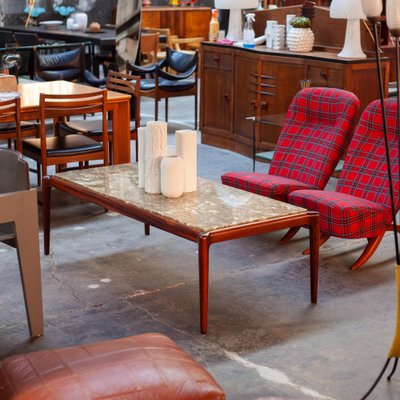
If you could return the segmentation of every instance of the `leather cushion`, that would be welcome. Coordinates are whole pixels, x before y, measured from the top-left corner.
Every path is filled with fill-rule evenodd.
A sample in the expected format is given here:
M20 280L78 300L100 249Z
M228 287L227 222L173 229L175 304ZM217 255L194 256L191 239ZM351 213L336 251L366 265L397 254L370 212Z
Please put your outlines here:
M159 78L159 88L166 91L180 91L192 88L195 84L195 81L191 79L187 79L174 81ZM155 90L155 84L154 79L142 79L140 84L140 88L142 91Z
M42 71L38 73L39 77L44 80L46 81L59 80L64 80L71 81L69 80L77 79L81 77L81 69L74 68L71 68L67 69L62 69L53 71L47 70L49 71Z
M7 123L0 123L0 135L3 134L15 132L16 128L16 124L14 122L11 122ZM33 129L37 127L37 123L21 121L20 126L22 130L28 130Z
M155 333L149 333L132 337L56 350L48 350L9 357L0 363L0 398L13 400L34 399L48 400L95 399L113 399L148 400L152 399L179 400L225 400L224 392L208 372L166 336Z
M101 120L95 119L93 120L89 120L69 121L59 125L59 134L64 135L78 133L84 134L88 136L102 136L102 124ZM112 121L107 121L109 134L112 134ZM135 122L130 120L130 129L131 131L135 130Z
M66 156L76 154L85 154L100 151L103 149L103 145L86 136L74 134L70 135L57 137L49 137L46 139L47 153L47 157L58 156ZM39 138L27 138L22 141L23 150L31 153L40 156L41 152L41 142Z

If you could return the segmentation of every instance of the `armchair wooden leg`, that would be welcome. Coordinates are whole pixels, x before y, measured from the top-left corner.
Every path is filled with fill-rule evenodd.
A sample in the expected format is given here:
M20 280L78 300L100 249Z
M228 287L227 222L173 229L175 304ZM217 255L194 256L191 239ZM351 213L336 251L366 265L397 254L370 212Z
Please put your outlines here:
M165 121L168 122L168 98L165 98Z
M198 126L198 97L196 93L195 98L195 110L194 108L195 112L195 130L197 130Z
M321 232L320 239L318 245L320 248L330 237L329 235L323 234ZM305 249L303 252L304 255L309 255L310 253L310 249Z
M280 244L285 244L291 240L297 233L300 229L302 227L293 227L288 230L288 231L279 241Z
M156 96L155 98L155 121L158 121L158 102L159 100Z
M369 259L374 253L382 240L384 235L384 233L380 235L380 236L372 238L368 238L368 243L364 250L360 256L357 260L350 268L351 270L355 270L359 268L366 263Z

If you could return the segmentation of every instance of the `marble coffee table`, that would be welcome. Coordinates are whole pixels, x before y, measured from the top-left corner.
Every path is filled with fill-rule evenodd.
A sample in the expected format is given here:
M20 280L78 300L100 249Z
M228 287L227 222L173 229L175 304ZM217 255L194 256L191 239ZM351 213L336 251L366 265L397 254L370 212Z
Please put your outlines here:
M161 195L147 194L144 190L138 188L137 164L118 165L66 172L44 177L43 185L43 214L44 248L45 254L49 254L50 246L50 197L52 187L142 222L145 224L145 233L148 235L152 226L181 237L198 243L199 263L200 311L200 327L202 333L207 333L209 262L209 248L211 244L297 226L308 226L310 234L310 273L311 303L317 303L318 264L319 214L301 208L200 178L198 178L198 191L191 193L187 193L177 199L168 199Z

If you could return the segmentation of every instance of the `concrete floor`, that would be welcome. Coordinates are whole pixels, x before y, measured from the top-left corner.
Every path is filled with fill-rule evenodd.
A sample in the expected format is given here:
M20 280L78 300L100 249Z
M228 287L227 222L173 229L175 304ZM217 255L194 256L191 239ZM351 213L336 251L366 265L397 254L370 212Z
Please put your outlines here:
M311 305L309 299L309 260L301 252L307 245L307 231L303 232L287 246L277 245L283 231L214 245L210 254L210 284L209 331L205 336L199 333L197 258L195 244L155 229L148 238L144 236L142 224L55 191L53 198L51 256L41 256L45 323L45 336L32 342L29 338L15 250L0 244L0 358L18 353L56 347L61 347L154 331L167 334L211 372L232 400L261 399L272 396L294 399L318 399L357 400L364 394L382 367L394 334L396 299L394 265L393 235L388 234L371 260L360 271L350 271L346 268L357 258L365 242L332 239L321 249L319 304ZM231 152L199 144L198 151L199 176L218 181L221 174L230 170L251 170L251 160ZM170 130L193 126L193 114L184 112L190 99L170 100L170 118L180 123L170 123ZM384 378L370 399L400 399L400 372L388 383ZM152 118L153 102L143 99L144 122ZM256 170L263 171L268 167L259 163Z

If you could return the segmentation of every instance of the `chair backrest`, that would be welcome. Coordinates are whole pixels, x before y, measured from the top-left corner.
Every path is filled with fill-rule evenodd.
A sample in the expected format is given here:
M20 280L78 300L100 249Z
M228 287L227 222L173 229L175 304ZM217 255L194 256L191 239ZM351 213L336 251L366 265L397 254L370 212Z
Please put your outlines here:
M357 126L344 161L344 165L340 174L336 190L340 192L352 195L378 203L386 207L390 207L388 171L382 122L382 115L380 101L374 101L366 107ZM397 205L397 209L399 209L400 190L399 183L399 160L398 135L397 112L397 103L395 98L385 99L385 108L387 115L388 137L394 192Z
M168 48L167 49L167 55L165 61L165 67L171 68L179 73L188 73L192 68L192 73L197 70L198 60L198 53L193 54L188 54Z
M118 72L109 69L107 77L107 89L110 90L128 94L132 95L130 105L131 120L135 118L136 127L140 126L140 77L129 74Z
M160 34L158 33L142 33L140 36L140 51L141 55L146 57L146 60L141 59L141 64L150 63L155 63L157 60L157 55L159 43L159 38Z
M79 48L64 52L49 54L41 54L38 49L34 49L35 67L35 77L47 81L57 80L61 79L68 80L76 80L74 79L82 80L85 63L85 59L84 46L80 46Z
M40 40L38 35L35 33L29 33L15 32L14 35L18 46L32 46L40 44Z
M15 43L15 38L12 31L1 30L0 33L0 47L6 47L6 44L11 43Z
M159 28L147 27L143 27L142 29L141 27L141 32L146 33L159 33L159 35L166 39L159 42L159 47L160 49L164 49L167 47L171 47L171 43L170 40L171 36L171 32L170 28Z
M29 189L29 166L23 159L21 154L17 151L9 149L0 148L0 192L1 194Z
M307 184L316 189L323 189L347 147L353 133L360 102L354 94L340 89L324 88L317 87L304 89L297 93L290 106L277 143L269 171L270 174L300 181Z
M3 92L17 92L18 90L18 86L17 79L15 75L0 75L0 91Z
M107 90L103 89L96 89L89 93L71 94L52 94L40 93L39 108L41 148L42 158L46 158L46 118L57 120L61 117L63 119L76 115L82 115L94 113L100 113L102 116L102 139L106 163L108 163L108 133L106 109L107 101Z
M0 124L7 124L15 122L15 129L16 149L21 152L22 146L22 140L20 128L20 97L15 97L8 100L0 101ZM0 139L1 137L1 131L0 133ZM10 128L6 129L9 130Z

